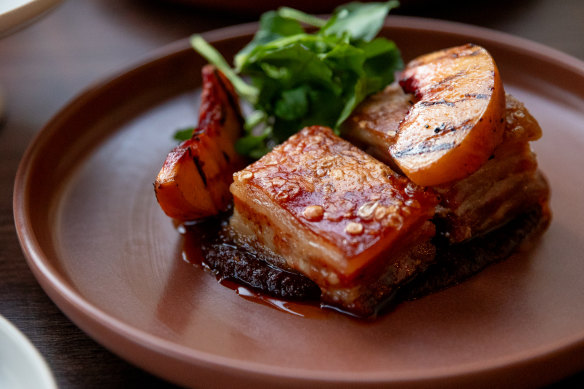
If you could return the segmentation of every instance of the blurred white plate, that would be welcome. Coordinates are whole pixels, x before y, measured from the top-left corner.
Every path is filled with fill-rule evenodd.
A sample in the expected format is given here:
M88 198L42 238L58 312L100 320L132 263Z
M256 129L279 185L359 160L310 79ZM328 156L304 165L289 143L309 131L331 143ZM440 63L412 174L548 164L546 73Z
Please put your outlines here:
M0 36L5 35L22 26L34 20L49 9L58 4L62 0L0 0Z
M57 387L53 377L45 361L29 340L15 327L2 316L0 316L0 388L23 389L56 389Z

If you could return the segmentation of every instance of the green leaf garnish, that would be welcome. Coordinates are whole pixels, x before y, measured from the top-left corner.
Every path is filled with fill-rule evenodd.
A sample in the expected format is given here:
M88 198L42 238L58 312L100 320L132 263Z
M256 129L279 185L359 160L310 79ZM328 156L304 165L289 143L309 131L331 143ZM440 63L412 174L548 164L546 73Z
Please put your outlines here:
M369 41L373 39L378 33L382 27L385 19L390 10L399 6L399 1L389 1L382 3L362 3L354 2L339 6L335 11L333 15L320 31L321 34L339 36L348 33L352 41L362 40Z
M301 11L287 7L282 7L277 11L278 15L285 19L294 20L301 23L307 24L311 26L318 27L324 27L327 22L321 18L311 15L305 13Z
M305 126L317 124L331 127L337 130L359 103L369 95L380 90L393 81L395 72L404 66L399 51L393 42L383 38L375 38L382 27L388 12L399 5L396 0L380 3L350 3L338 7L328 21L287 7L265 13L261 16L259 28L251 42L235 55L235 67L231 68L220 54L197 35L190 38L193 48L214 65L232 82L238 95L253 106L254 112L246 118L245 135L236 143L236 150L243 155L258 158ZM313 33L307 33L302 25L307 25L318 29ZM249 77L249 82L245 81L242 76Z

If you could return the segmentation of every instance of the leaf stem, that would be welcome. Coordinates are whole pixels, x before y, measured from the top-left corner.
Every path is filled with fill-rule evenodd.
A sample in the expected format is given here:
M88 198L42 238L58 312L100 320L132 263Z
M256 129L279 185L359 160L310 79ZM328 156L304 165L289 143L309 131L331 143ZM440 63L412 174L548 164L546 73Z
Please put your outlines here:
M215 48L209 45L200 35L196 34L191 36L190 41L192 47L200 54L211 63L215 65L230 81L239 95L252 104L256 104L259 94L259 89L245 82L228 64L224 58Z
M325 20L320 18L289 7L280 7L277 12L280 16L286 18L295 20L312 26L318 27L322 27L328 22Z

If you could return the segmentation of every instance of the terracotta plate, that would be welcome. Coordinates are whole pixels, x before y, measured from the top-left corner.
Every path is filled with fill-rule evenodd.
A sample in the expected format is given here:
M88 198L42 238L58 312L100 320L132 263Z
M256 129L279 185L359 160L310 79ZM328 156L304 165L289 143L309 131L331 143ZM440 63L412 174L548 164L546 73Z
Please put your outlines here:
M20 240L34 274L51 298L75 323L104 346L146 370L183 385L257 387L258 383L283 386L355 387L370 386L413 387L473 385L477 387L542 385L584 369L584 206L582 201L584 154L584 63L538 44L487 30L457 24L403 17L391 17L383 33L396 41L407 60L418 54L471 41L486 46L497 60L508 91L523 100L544 129L544 137L535 146L542 169L551 181L554 218L549 230L532 250L491 267L466 283L413 302L408 302L374 322L365 322L309 306L303 307L304 318L242 298L235 291L217 283L215 277L181 259L182 241L174 226L156 205L152 183L167 152L174 146L171 136L176 129L195 124L201 61L184 40L158 52L148 61L90 88L68 105L43 129L28 150L18 171L14 196L15 218ZM256 25L245 25L207 33L204 37L229 57L247 42Z

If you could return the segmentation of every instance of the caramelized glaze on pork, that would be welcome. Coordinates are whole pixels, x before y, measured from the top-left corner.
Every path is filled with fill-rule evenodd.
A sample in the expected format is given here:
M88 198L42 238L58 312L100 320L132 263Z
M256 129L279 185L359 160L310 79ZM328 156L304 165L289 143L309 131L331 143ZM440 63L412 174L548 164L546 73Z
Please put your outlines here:
M429 242L436 230L431 222L437 200L434 191L417 186L349 143L334 135L330 129L316 126L304 129L255 163L235 174L231 190L234 196L234 214L230 225L241 237L246 237L276 254L283 260L276 265L289 267L307 276L318 284L323 294L323 299L346 310L362 315L373 312L377 303L418 271L425 267L434 257L434 246Z

